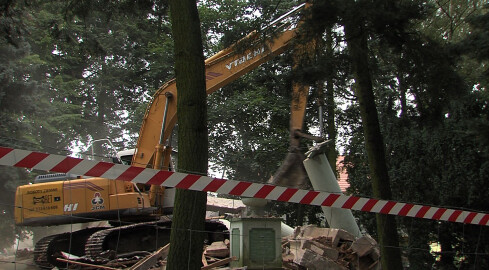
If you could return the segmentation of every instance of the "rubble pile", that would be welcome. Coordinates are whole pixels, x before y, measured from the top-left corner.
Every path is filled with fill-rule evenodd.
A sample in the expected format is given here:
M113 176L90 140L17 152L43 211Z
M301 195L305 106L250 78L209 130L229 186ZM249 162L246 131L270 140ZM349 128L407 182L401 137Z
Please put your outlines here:
M371 237L367 235L356 239L352 234L340 229L324 228L319 228L312 225L307 226L297 227L292 235L283 239L282 245L283 251L283 266L287 269L306 269L311 270L320 269L343 270L380 270L380 251L375 240Z
M220 258L225 258L229 257L230 252L229 247L230 242L228 238L223 241L214 242L210 245L205 247L204 255L209 257Z
M331 270L380 270L380 251L376 241L368 235L357 238L343 229L321 228L311 225L295 228L293 235L282 238L282 249L283 269L306 270L326 269ZM64 254L59 260L70 264L70 269L79 269L100 268L109 270L122 268L132 270L155 269L165 269L169 246L167 245L154 252L141 254L136 252L123 256L110 253L102 254L95 260L90 260L86 258L77 258L69 254ZM228 238L223 241L218 241L205 246L202 256L202 270L215 269L231 269L227 265L236 258L230 256L230 243Z
M202 269L210 269L228 264L233 258L229 258L230 254L230 247L229 249L230 242L228 238L223 241L213 242L212 244L204 247L204 251L202 257L202 262L203 266Z
M167 245L152 253L145 251L140 251L121 254L117 254L114 250L109 250L101 253L96 258L80 257L64 252L56 260L66 264L66 269L103 269L107 270L118 269L141 270L145 269L161 269L162 266L166 265L166 260L164 260L168 254L169 245Z
M152 253L144 251L138 252L134 252L117 255L115 251L107 251L100 254L95 258L79 257L63 252L57 260L67 264L69 269L103 269L107 270L120 269L136 270L157 269L165 269L167 261L167 257L169 250L169 244ZM223 241L218 241L206 246L203 252L202 257L203 270L218 268L227 265L236 258L230 256L229 246L230 242L228 238Z

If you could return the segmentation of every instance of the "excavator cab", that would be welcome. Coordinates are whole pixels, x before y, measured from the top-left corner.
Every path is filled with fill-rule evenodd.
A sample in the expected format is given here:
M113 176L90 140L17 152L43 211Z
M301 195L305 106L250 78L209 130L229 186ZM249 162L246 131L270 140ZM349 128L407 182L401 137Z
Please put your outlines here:
M112 159L117 160L120 162L113 162L115 163L119 163L125 165L131 165L131 164L135 150L136 149L127 149L129 150L125 150L117 152L117 156Z

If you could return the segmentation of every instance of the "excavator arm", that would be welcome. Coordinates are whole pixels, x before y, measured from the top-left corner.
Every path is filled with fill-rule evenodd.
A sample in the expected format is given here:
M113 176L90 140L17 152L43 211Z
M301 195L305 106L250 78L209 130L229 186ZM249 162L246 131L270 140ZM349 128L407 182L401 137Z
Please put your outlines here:
M271 29L275 30L265 42L261 41L259 33L253 32L241 40L235 45L219 52L205 61L206 71L206 93L210 94L266 62L275 56L285 51L296 34L297 28L293 27L286 19L301 10L306 4L302 4L273 22L264 30ZM171 80L158 89L146 111L141 128L132 163L132 166L160 168L168 165L161 166L162 158L158 157L158 153L164 156L164 144L168 140L177 121L177 102L178 94L175 80ZM292 94L300 99L294 99L292 109L294 128L302 125L304 113L306 99L303 95L307 93L301 85L293 88L300 94ZM238 54L240 44L249 48ZM294 108L300 108L298 113L294 112Z

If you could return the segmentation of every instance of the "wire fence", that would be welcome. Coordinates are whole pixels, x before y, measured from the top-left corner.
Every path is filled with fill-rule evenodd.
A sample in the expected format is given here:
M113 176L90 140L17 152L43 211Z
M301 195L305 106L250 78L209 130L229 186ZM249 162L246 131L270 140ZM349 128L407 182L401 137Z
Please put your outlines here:
M479 236L477 242L471 244L476 246L475 251L441 251L436 243L430 248L421 248L407 244L396 246L379 246L380 249L397 249L405 256L411 252L423 252L427 254L431 254L435 260L441 256L446 255L450 255L458 257L462 262L467 256L476 257L472 260L477 262L478 258L487 260L489 253L484 251L482 240L484 226L480 226ZM35 269L36 265L32 260L31 247L26 250L21 247L21 242L18 238L14 247L14 253L7 257L0 258L0 269L25 269L31 267L26 269ZM170 234L172 230L179 230L188 232L190 238L192 234L199 233L209 234L214 233L223 234L227 239L231 239L229 231L218 232L209 230L194 230L186 228L165 228L167 234ZM94 222L117 222L123 225L134 225L139 222L130 222L119 219L110 220L94 218L84 218L85 221ZM282 243L285 238L289 241L300 241L304 238L294 237L293 235L286 238L276 236L275 240ZM158 234L163 232L157 229L159 225L155 224L154 234L146 236L158 239ZM69 228L68 232L73 232L77 230L74 228L75 223L68 223ZM473 225L462 225L462 231L457 232L463 237L464 235L465 226L475 226ZM475 265L471 268L462 268L461 262L458 269L480 269ZM166 242L162 243L157 243L153 250L166 244ZM239 233L239 237L249 237L249 234L243 233ZM72 247L71 244L66 252L69 253L71 249L80 247ZM444 223L450 222L437 222L439 227ZM18 227L15 229L30 229L25 227ZM9 207L17 207L13 205L2 205ZM440 235L435 235L434 239L440 238ZM115 246L119 246L119 238ZM47 213L42 213L47 216L51 216ZM437 269L434 265L432 269ZM28 209L34 211L36 210Z
M422 248L415 246L411 246L407 244L396 246L381 246L380 249L398 249L403 254L407 254L410 252L417 251L431 254L434 258L445 255L451 255L455 256L462 261L467 257L475 257L474 261L477 262L479 258L487 258L489 254L485 252L484 243L485 228L481 225L480 227L476 243L469 243L476 247L466 251L462 249L452 250L439 250L436 239L441 239L441 230L439 230L437 235L432 236L430 241L434 243L434 247L426 248ZM12 269L22 269L28 267L37 267L31 260L25 260L27 254L24 249L20 248L21 241L17 239L14 249L14 253L7 257L0 258L0 269L8 269L9 266ZM139 223L135 222L124 221L121 217L120 209L118 210L116 219L111 220L89 217L78 216L72 213L64 216L79 220L75 223L67 223L70 227L69 232L74 232L73 225L78 223L89 222L108 222L117 223L123 225L134 225ZM34 209L27 208L10 204L1 204L3 207L12 209L19 208L28 211L38 212L46 217L53 216L52 214ZM182 230L186 231L191 235L194 233L217 233L213 231L192 230L187 228L172 228L167 230L169 234L173 230ZM453 232L452 233L463 239L465 235L467 226L476 226L474 225L458 224L459 231ZM440 221L432 221L426 220L424 221L434 223L440 228L445 224L450 224L450 222ZM57 154L61 153L69 155L69 151L52 148L52 152ZM15 230L29 230L28 228L15 226ZM155 234L147 237L155 237L157 240L159 231L155 230ZM459 263L458 269L469 269L467 268L462 268L463 263ZM289 240L301 240L298 238L288 237ZM475 262L472 269L479 269ZM242 237L246 237L249 235L243 234L238 235ZM116 247L119 246L120 239L116 242ZM68 253L73 248L70 243ZM274 240L283 241L281 237ZM14 224L13 218L9 223ZM227 235L230 232L221 232ZM459 209L468 210L470 209L460 208ZM118 199L115 203L119 204ZM194 172L186 172L189 173L196 173ZM159 226L155 224L155 227ZM119 209L119 207L114 208Z

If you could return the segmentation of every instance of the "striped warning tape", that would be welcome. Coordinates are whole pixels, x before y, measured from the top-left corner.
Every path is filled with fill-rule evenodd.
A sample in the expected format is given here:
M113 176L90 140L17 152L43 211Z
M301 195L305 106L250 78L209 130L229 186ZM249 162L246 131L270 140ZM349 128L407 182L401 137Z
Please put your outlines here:
M118 164L96 161L30 151L0 147L0 165L20 167L49 171L128 181L136 183L150 184L185 189L248 197L262 198L270 200L347 209L369 212L453 222L489 226L489 214L415 204L343 195L320 191L311 191L256 183L236 181L184 173L164 171Z

